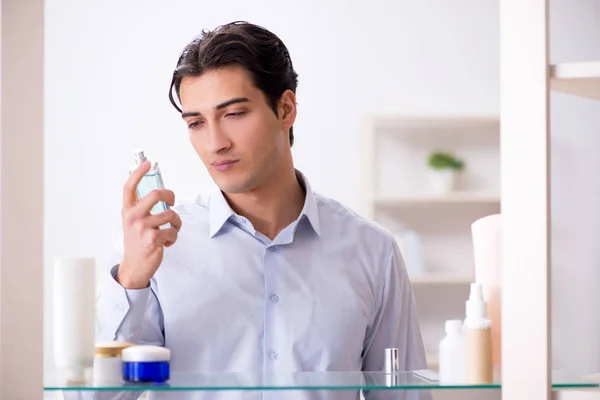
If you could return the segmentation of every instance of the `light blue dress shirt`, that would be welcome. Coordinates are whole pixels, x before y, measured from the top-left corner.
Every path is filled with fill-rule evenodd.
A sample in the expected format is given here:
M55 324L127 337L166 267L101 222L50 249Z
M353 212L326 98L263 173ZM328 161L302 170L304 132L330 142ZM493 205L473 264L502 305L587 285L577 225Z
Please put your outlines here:
M249 220L234 213L220 191L181 202L173 209L181 216L182 226L176 244L165 250L164 259L148 289L126 290L114 280L117 267L111 268L97 303L97 341L117 340L166 346L172 351L171 372L260 372L267 374L285 371L383 371L385 348L398 347L400 370L426 369L425 354L412 290L399 249L392 235L380 226L361 217L337 202L314 193L304 175L296 171L299 181L306 190L305 204L299 217L271 240L255 230ZM231 391L227 392L150 393L148 398L189 399L222 399L267 400L295 398L347 400L358 398L358 391L323 391L313 392L291 391ZM398 398L399 394L371 391L365 398ZM105 393L102 398L129 399L139 395L131 393ZM120 244L114 260L117 264L123 255Z

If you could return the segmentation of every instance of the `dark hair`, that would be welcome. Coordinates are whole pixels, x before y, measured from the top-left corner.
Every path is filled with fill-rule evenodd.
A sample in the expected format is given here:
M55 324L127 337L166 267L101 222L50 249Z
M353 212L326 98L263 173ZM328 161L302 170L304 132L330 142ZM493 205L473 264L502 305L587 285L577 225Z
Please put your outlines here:
M187 76L199 76L208 71L228 66L237 65L242 67L249 72L255 86L264 93L269 105L277 116L277 104L284 91L289 90L296 92L298 74L294 71L289 53L285 45L276 35L262 27L242 21L236 21L216 28L212 31L203 30L201 35L197 37L185 47L180 56L173 76L169 93L169 98L174 107L181 113L182 109L175 102L173 95L173 88L180 102L180 87L182 79ZM289 132L290 146L294 143L293 126Z

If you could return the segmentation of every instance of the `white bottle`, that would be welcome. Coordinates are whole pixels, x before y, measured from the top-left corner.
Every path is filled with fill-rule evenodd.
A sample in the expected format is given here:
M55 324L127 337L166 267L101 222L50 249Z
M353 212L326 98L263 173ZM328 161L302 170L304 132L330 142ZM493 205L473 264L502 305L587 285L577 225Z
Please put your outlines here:
M463 335L462 331L463 327L462 321L458 320L446 320L445 327L446 336L440 341L439 348L439 380L441 384L464 384L465 380L465 348Z
M482 284L472 283L470 295L469 299L466 303L466 318L464 324L465 345L466 349L466 383L476 385L493 383L493 370L491 321L486 317L487 309L487 303L483 300Z
M95 258L55 258L54 263L53 304L54 356L55 366L58 379L64 384L85 382L92 368L94 353L95 323Z

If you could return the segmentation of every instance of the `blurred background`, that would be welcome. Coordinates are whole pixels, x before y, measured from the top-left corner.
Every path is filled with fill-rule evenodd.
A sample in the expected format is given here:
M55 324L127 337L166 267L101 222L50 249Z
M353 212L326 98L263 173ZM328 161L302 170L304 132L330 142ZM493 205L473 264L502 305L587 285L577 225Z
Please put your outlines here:
M52 369L52 265L54 257L95 257L99 274L108 270L107 260L120 232L121 189L128 173L133 148L143 147L150 159L160 161L165 183L180 199L214 187L189 142L185 125L167 98L172 73L181 49L200 32L237 19L260 24L277 34L287 45L299 76L297 121L293 151L297 168L305 173L316 191L333 198L390 229L401 245L413 283L431 368L435 368L437 345L443 334L444 319L464 318L464 304L474 272L470 225L477 218L500 211L499 159L499 3L493 0L363 1L322 0L277 2L232 0L228 2L112 0L46 0L45 40L45 369ZM553 368L584 374L600 372L600 290L600 169L596 163L600 140L600 103L552 92L552 172L553 264L552 268ZM600 60L600 2L593 0L551 0L551 62ZM463 165L456 178L433 167L447 162L445 152L454 156L449 165Z

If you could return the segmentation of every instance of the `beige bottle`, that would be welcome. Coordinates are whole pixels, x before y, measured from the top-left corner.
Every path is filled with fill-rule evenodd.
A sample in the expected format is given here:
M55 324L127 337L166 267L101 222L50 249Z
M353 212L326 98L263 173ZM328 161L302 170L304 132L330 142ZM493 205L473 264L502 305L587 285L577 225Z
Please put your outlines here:
M466 363L466 384L481 385L493 383L493 363L492 326L491 321L486 317L487 309L487 305L483 298L482 288L480 284L476 283L472 283L470 289L470 295L469 299L466 303L466 318L464 322L464 331L466 355L465 359Z

